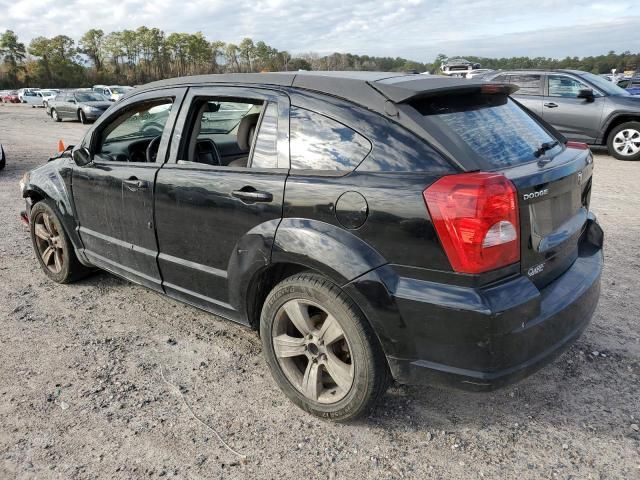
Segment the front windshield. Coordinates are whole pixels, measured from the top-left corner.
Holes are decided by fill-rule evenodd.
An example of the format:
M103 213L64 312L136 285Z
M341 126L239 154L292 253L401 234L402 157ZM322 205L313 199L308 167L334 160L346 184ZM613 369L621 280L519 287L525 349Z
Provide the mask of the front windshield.
M625 90L614 83L600 76L590 73L584 73L580 76L594 85L594 86L608 95L623 96L628 96L631 94Z
M75 97L78 102L86 102L103 101L107 101L106 97L100 94L96 93L77 93L76 92Z
M119 94L121 94L126 93L126 89L123 87L109 87L112 93Z

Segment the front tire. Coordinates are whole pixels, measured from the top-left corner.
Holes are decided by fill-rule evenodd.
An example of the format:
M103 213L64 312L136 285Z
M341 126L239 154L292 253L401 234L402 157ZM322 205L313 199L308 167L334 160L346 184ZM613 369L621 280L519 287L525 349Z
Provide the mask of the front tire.
M635 161L640 160L640 122L634 121L623 123L613 128L607 139L607 146L610 154L615 158L620 160Z
M61 119L58 113L55 109L51 109L51 115L52 119L56 122L61 122Z
M79 121L83 124L87 124L88 122L86 116L86 114L82 111L84 110L80 110L78 111L78 115Z
M30 229L33 247L40 265L45 274L54 281L63 284L72 282L89 274L89 269L81 264L77 258L74 248L63 227L57 213L47 200L39 201L32 209L30 216Z
M339 422L349 421L366 414L388 387L389 372L383 351L370 325L350 298L337 286L320 275L309 273L302 273L285 279L272 290L265 301L261 317L260 330L266 361L277 384L289 399L302 409L318 417Z

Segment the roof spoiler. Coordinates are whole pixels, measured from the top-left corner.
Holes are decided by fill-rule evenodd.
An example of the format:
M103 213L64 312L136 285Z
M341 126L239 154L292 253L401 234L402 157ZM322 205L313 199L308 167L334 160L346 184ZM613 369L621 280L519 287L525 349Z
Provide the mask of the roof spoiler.
M408 103L416 100L448 94L471 94L478 93L511 95L518 90L518 86L511 84L494 83L470 79L439 77L424 78L407 80L407 77L397 77L378 81L368 82L371 86L391 101L395 103Z

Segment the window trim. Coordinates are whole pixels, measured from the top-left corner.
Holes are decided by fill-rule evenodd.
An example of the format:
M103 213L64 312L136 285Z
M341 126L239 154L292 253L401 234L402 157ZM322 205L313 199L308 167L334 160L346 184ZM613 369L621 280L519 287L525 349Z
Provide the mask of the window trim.
M228 172L232 171L236 172L277 173L288 172L290 168L289 157L289 117L290 101L288 95L279 90L262 87L257 88L240 86L212 85L206 86L191 87L185 95L181 109L176 121L171 143L170 150L166 163L176 168L203 170L218 170ZM178 163L185 160L178 158L183 138L186 140L189 134L185 130L189 124L192 102L199 97L206 97L253 100L258 100L275 103L278 107L277 168L254 168L250 166L253 160L253 149L257 135L252 140L248 165L244 167L216 166L191 162ZM264 109L263 107L258 125L261 124Z
M89 150L91 153L92 163L99 165L105 165L116 166L120 165L147 166L156 168L160 168L167 160L167 155L176 119L183 103L187 88L170 88L168 89L160 89L141 93L134 95L123 101L118 103L116 108L106 112L96 121L83 140L82 145L89 145ZM116 118L133 105L165 98L171 98L173 101L173 105L163 131L157 154L156 163L140 162L100 161L95 155L97 144L100 140L101 133L106 127L108 123Z

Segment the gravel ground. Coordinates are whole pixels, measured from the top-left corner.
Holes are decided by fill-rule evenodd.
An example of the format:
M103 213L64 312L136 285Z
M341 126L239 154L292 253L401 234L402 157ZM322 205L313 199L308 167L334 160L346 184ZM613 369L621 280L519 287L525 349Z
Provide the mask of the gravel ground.
M291 405L273 383L262 358L259 339L254 332L104 273L64 287L48 280L37 265L26 228L17 217L23 205L17 185L22 173L46 161L60 137L70 144L80 139L86 127L74 122L54 123L42 110L16 105L0 105L0 140L7 150L8 164L0 178L0 479L170 478L353 479L374 478L612 478L640 478L640 335L638 328L640 265L636 242L640 236L640 197L637 190L640 163L619 162L601 152L597 155L592 205L606 232L606 264L600 303L590 328L569 351L547 368L513 387L489 394L476 394L422 387L393 386L368 418L354 425L335 425L311 417ZM214 428L241 457L226 449L210 427ZM196 420L182 398L202 422Z

